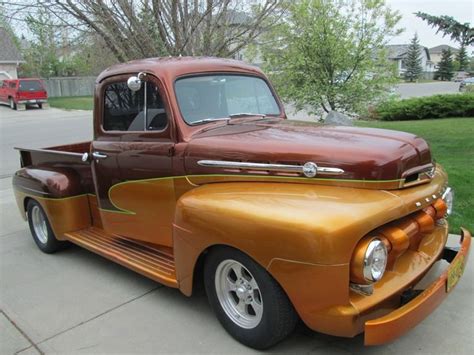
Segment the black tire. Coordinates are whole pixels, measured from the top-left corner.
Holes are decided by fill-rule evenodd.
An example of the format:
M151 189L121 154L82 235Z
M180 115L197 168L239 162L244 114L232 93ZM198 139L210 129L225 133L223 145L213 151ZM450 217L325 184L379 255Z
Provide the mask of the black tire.
M40 109L44 108L43 107L43 104L42 103L38 103L39 110Z
M30 231L35 242L40 250L48 254L54 253L58 251L63 249L68 246L68 242L62 241L57 240L53 232L46 214L41 206L37 201L33 200L29 200L27 204L27 214ZM44 233L41 237L37 232L34 225L35 214L40 215L44 218L45 226Z
M17 110L17 106L13 99L11 97L9 100L10 108L13 110Z
M248 256L232 248L219 247L211 251L206 258L204 270L205 287L209 302L218 319L227 332L237 340L243 344L252 348L261 350L269 348L287 337L294 329L298 321L298 317L289 299L278 283L274 280L270 274ZM234 321L225 311L217 294L216 277L219 278L219 265L224 265L229 262L236 261L246 268L250 273L249 277L252 277L257 283L263 309L261 317L258 324L250 329L241 326ZM237 292L231 291L230 293L234 292L237 296ZM239 303L241 300L234 302ZM235 295L234 300L237 299Z

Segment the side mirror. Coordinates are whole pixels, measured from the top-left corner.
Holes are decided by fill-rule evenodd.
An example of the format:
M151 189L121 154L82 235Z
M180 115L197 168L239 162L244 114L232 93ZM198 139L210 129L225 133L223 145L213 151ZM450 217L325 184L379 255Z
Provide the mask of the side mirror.
M140 90L142 82L137 76L131 76L127 81L127 85L129 89L135 92Z

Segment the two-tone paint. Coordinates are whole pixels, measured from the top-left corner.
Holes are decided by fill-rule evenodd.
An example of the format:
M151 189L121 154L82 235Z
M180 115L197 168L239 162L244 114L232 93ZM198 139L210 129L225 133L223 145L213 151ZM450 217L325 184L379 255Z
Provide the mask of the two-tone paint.
M381 316L390 317L391 312L400 308L400 295L419 280L441 256L447 235L447 225L441 215L432 219L434 227L427 230L417 229L417 246L397 255L384 278L376 284L370 298L350 289L351 262L355 248L362 238L386 226L400 227L410 218L418 225L433 208L436 213L437 200L447 186L447 176L441 167L433 164L429 148L424 140L411 134L384 130L326 126L288 121L281 103L275 93L281 115L265 118L255 117L213 122L200 126L190 126L182 119L174 90L174 81L181 77L209 73L234 73L257 76L268 81L259 69L232 60L184 58L154 58L115 66L103 72L96 82L93 141L39 150L21 150L22 166L13 179L18 205L24 216L27 199L36 199L46 211L57 238L70 240L191 296L196 268L211 248L222 245L235 248L247 254L269 272L284 289L303 321L314 330L341 336L353 336L363 331L368 323L371 330L369 343L376 343L384 337L376 332L383 327L373 320ZM160 89L169 123L162 131L123 132L103 130L103 104L105 86L118 81L124 81L141 71ZM163 253L167 268L174 268L172 273L149 272L141 265L127 263L115 250L101 251L94 239L105 241L115 238L125 240ZM326 169L309 178L304 175L303 165L309 161ZM466 257L469 247L465 237L463 246ZM80 240L81 230L88 238ZM424 304L433 303L428 296Z

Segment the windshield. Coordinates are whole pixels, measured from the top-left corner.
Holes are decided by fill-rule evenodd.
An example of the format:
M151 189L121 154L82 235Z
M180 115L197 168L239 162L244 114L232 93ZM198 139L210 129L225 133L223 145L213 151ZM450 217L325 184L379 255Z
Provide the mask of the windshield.
M183 78L176 81L175 87L178 103L184 120L189 124L199 121L230 117L232 115L247 114L270 115L279 115L280 111L279 107L267 83L262 79L257 77L240 75L220 75L207 75Z
M20 80L19 89L19 91L42 91L44 90L40 82L36 80Z

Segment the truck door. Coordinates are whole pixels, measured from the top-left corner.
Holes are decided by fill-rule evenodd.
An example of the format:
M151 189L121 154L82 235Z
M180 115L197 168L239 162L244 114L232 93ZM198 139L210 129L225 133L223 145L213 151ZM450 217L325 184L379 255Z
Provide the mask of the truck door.
M95 137L91 150L94 179L102 225L105 231L130 238L172 247L172 223L175 201L173 172L174 128L167 99L160 81L155 77L148 74L142 81L140 89L134 92L128 88L127 81L130 75L109 78L98 86L98 98L95 122Z

